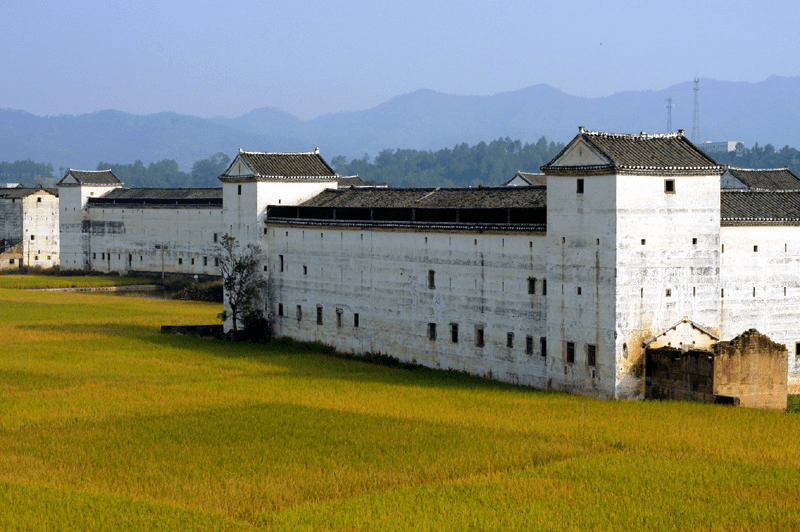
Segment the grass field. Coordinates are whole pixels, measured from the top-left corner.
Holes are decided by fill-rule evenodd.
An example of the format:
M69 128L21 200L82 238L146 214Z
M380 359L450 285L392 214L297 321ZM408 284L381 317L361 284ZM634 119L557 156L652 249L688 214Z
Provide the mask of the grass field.
M153 283L153 279L144 277L131 277L111 275L71 276L51 275L1 274L0 279L0 287L6 288L25 289L57 288L100 287L147 284Z
M43 293L0 288L0 530L798 530L800 525L800 421L799 415L686 403L656 402L606 402L484 381L453 373L381 367L324 356L294 344L246 345L158 334L160 324L214 324L220 305L117 297L99 294Z

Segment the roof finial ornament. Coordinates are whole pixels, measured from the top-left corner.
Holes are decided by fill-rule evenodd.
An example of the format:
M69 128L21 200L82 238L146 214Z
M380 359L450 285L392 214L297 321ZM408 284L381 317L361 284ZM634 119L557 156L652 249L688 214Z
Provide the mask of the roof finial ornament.
M315 154L319 154L320 152L320 151L319 147L316 147L314 151Z
M585 130L584 126L579 126L579 133L581 134L585 133Z

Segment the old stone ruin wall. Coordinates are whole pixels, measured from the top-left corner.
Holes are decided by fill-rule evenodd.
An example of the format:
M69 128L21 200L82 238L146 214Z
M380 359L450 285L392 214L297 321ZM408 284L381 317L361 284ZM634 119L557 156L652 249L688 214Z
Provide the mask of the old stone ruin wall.
M715 344L710 350L696 349L684 350L667 346L646 350L646 398L734 404L754 408L785 410L787 406L787 378L788 356L785 346L774 342L753 328L732 340Z

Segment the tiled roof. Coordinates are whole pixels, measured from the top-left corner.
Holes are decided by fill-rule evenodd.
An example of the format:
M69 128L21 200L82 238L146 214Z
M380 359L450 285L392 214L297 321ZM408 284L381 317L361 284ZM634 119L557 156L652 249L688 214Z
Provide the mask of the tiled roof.
M357 175L353 176L343 176L339 177L338 182L338 188L357 187L387 187L390 186L386 183L380 183L373 181L364 181Z
M345 207L444 208L489 208L542 207L546 206L546 187L479 187L477 188L372 188L328 189L302 204L302 206L323 207Z
M0 188L0 199L17 199L24 198L41 190L42 190L58 198L58 188L44 187L40 185L36 187L24 187L20 186L12 188Z
M179 188L133 187L131 188L118 188L110 191L97 199L195 199L222 198L222 187L196 188Z
M88 171L75 170L70 168L67 173L57 185L69 185L68 179L71 175L80 185L121 185L122 183L113 173L111 170Z
M750 189L771 190L796 190L800 189L800 179L791 172L788 167L773 169L749 169L733 167L727 167L726 172L730 174Z
M257 152L240 150L237 159L241 158L253 171L255 175L249 176L258 180L272 180L276 179L298 181L336 181L336 173L321 156L318 151L289 153L281 152ZM222 181L239 179L245 176L233 175L228 175L230 168L219 177ZM236 160L230 164L232 168Z
M791 225L800 225L800 190L788 191L727 190L722 190L721 195L721 226Z
M134 206L162 208L213 207L222 207L223 198L222 187L208 188L151 188L117 188L101 196L88 199L88 206L92 207L127 206Z
M542 172L554 174L567 173L582 170L630 173L664 173L709 172L722 173L724 168L691 143L685 136L682 129L676 133L660 134L625 134L588 131L581 127L577 136L549 163L541 167ZM552 166L579 139L583 141L600 156L610 160L608 164L570 166Z
M541 173L535 173L518 171L511 179L501 186L511 186L510 183L512 183L515 179L519 179L525 182L530 186L546 186L546 175Z

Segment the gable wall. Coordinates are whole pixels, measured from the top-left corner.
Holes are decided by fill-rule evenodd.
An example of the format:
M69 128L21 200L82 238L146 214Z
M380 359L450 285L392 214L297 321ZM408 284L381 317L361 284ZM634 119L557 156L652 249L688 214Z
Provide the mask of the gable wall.
M718 334L719 324L719 256L720 200L719 176L650 176L622 175L617 178L617 249L616 310L617 329L618 397L642 397L644 392L642 376L644 360L643 340L664 330L686 317ZM665 193L665 179L675 179L675 193Z

